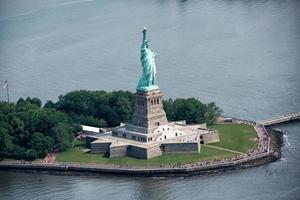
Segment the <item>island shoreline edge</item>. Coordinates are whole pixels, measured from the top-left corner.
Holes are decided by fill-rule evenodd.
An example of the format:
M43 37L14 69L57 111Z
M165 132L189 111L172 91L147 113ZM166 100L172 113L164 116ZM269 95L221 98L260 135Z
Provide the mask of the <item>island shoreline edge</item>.
M270 135L271 141L272 146L272 151L244 159L240 159L235 161L218 164L198 166L185 166L190 164L186 164L181 167L172 168L151 166L147 167L135 166L126 167L122 166L114 167L105 167L94 165L82 164L62 165L61 163L44 165L39 164L4 164L0 162L0 171L7 171L20 172L44 174L59 175L80 175L78 176L87 175L113 175L122 176L145 177L185 177L198 175L209 174L214 174L222 172L232 171L242 169L258 166L274 162L281 158L281 148L283 140L283 135L275 132L275 131L268 127L267 130Z

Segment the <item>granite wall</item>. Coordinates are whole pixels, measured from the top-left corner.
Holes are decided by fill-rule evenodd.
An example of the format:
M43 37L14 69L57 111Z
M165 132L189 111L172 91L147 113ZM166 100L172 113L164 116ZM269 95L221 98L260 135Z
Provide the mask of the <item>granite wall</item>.
M127 151L127 155L130 156L137 158L147 159L147 149L135 146L128 146Z
M196 142L192 143L167 143L161 144L161 148L164 153L196 153L200 152L200 143Z
M147 150L147 159L150 159L157 156L162 155L162 151L161 150L160 145L155 145L157 146L149 147Z
M112 143L109 142L105 143L91 143L91 153L101 153L108 154L110 150L110 148L109 148L111 144Z
M219 134L217 131L213 131L211 132L210 132L206 134L204 134L200 136L200 140L203 140L204 142L204 144L215 143L213 142L218 142L220 141Z
M91 136L87 136L85 140L86 142L86 146L87 148L91 148L91 143L97 140L98 138L99 137Z
M127 150L128 146L126 145L123 146L111 147L110 148L110 154L109 156L110 158L115 157L122 157L127 155Z

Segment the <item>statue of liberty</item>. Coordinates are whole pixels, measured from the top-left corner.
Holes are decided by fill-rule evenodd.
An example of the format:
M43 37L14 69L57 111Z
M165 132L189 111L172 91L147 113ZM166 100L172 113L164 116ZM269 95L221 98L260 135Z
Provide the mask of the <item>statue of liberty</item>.
M155 61L157 54L149 49L149 44L148 46L149 41L146 41L146 28L144 28L143 31L143 39L141 47L141 60L142 68L143 72L138 84L137 89L139 91L148 91L156 89L160 88L156 84L156 75L157 71L156 68Z

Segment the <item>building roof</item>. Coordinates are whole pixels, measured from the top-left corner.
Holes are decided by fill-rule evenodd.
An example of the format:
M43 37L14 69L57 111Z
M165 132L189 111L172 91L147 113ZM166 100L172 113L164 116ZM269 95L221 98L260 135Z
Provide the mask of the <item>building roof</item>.
M142 148L151 148L151 147L159 145L159 143L152 143L140 142L128 139L116 137L105 135L107 136L102 136L98 138L98 139L91 143L112 143L110 144L114 147L119 146L129 145L136 146Z
M84 125L80 125L82 126L82 130L85 131L99 133L100 132L100 128L99 127L95 127Z

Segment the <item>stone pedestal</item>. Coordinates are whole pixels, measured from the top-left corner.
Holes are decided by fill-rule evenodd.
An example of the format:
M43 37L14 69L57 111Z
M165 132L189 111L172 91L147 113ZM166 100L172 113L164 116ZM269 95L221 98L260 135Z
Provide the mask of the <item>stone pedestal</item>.
M148 134L152 132L153 130L159 126L164 125L168 123L165 112L163 109L163 105L162 98L163 94L159 89L155 89L157 90L145 91L146 92L137 91L134 96L135 100L135 106L132 121L130 124L127 124L126 129L130 131L138 132Z

